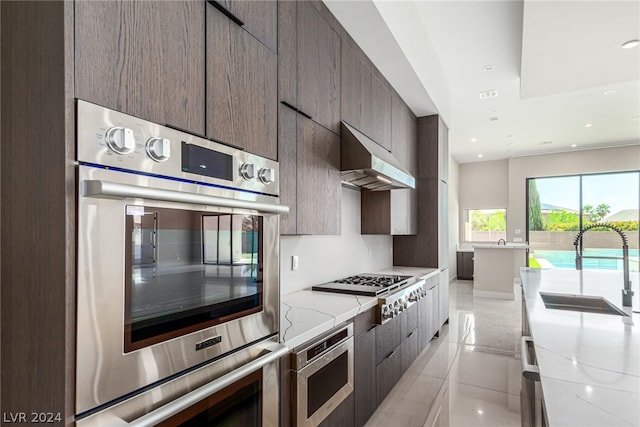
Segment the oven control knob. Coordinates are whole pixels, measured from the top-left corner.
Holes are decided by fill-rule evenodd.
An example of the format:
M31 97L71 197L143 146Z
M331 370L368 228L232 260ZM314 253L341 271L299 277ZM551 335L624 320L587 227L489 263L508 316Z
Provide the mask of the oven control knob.
M154 137L148 140L146 144L146 151L149 157L153 160L157 162L164 162L170 158L171 152L170 140L164 138Z
M402 306L404 310L407 310L408 308L408 303L409 302L405 301Z
M267 184L271 183L275 181L275 170L271 168L261 168L258 174L258 178L265 184Z
M383 307L382 318L385 319L389 319L393 317L393 312L386 306Z
M135 148L135 141L133 132L131 129L122 127L111 127L106 134L106 141L109 148L119 154L127 154L133 152Z
M255 178L256 178L256 168L254 164L250 163L245 163L241 165L240 170L240 175L246 180L251 180Z

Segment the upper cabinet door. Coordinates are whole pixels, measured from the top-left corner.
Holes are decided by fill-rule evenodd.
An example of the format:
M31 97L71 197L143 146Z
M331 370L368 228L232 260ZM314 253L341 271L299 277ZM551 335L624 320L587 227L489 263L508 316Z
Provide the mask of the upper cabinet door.
M341 235L341 195L340 172L340 137L301 115L297 115L297 184L296 188L297 208L297 234L322 235Z
M206 76L207 136L224 143L242 148L249 152L277 160L277 54L267 47L213 6L207 5L207 28L206 45L207 71Z
M341 74L341 111L342 119L356 128L364 132L361 125L361 79L360 74L361 62L354 50L348 43L343 41L342 45Z
M297 90L297 25L297 1L278 1L278 90L279 100L285 102L296 109L298 103Z
M320 14L318 10L308 1L297 2L298 12L297 32L298 36L298 83L298 108L305 114L311 116L312 120L337 134L340 134L340 86L341 40L339 36Z
M242 22L242 27L266 45L275 52L277 48L277 2L272 0L209 0L210 3L222 8L226 11L234 18Z
M75 7L75 96L100 105L158 123L176 126L203 135L205 128L204 105L204 2L93 1L77 1Z
M372 99L371 106L371 121L372 138L389 151L391 151L391 98L391 93L387 86L374 75L371 76L371 95Z

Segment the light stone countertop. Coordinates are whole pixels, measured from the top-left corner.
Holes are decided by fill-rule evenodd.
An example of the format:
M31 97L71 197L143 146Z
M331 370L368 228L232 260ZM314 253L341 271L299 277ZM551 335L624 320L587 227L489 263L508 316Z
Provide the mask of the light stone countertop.
M491 243L482 243L472 244L472 248L484 249L488 248L495 249L526 249L530 246L526 243L517 243L509 242L504 245L500 245Z
M640 426L640 314L632 313L631 307L622 307L622 271L554 269L534 269L522 268L521 273L524 298L541 378L541 383L548 419L551 426ZM603 297L632 316L629 317L552 309L546 308L539 294L540 290L548 292ZM631 273L632 288L635 292L634 309L638 309L640 276L636 273Z
M314 291L309 288L281 296L280 323L280 341L292 349L328 331L344 322L373 307L377 306L377 298L373 297ZM428 268L393 266L374 272L378 274L389 274L410 275L419 278L427 278L437 274L438 270L434 268Z

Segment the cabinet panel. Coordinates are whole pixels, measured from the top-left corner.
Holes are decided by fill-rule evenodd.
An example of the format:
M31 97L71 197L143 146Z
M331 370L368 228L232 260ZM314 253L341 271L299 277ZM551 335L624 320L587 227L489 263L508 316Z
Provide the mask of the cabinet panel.
M464 280L473 280L473 262L474 252L459 251L457 254L457 279Z
M297 187L296 191L297 207L297 234L326 235L339 235L341 230L341 195L340 172L340 138L335 134L312 121L298 114L297 119Z
M331 412L319 425L321 427L350 427L354 426L354 394L352 393Z
M297 113L284 105L280 104L278 118L278 149L279 171L280 193L280 205L289 206L289 213L280 215L280 234L297 234L297 200L296 196L297 180Z
M439 293L438 298L439 304L438 329L444 324L448 322L449 316L449 270L445 269L440 272L439 277Z
M371 138L373 139L389 151L391 151L391 94L388 88L376 76L372 75L371 80L371 96L372 100L371 105Z
M291 405L293 396L292 389L292 379L291 362L292 354L290 353L280 358L280 423L280 427L288 427L292 425L292 415L293 409Z
M417 167L417 125L416 118L400 97L394 94L392 97L392 114L391 127L392 131L391 144L391 149L394 156L400 163L404 167L411 173L415 175Z
M401 374L406 372L416 358L418 354L418 337L419 333L417 327L407 335L402 343L400 347L401 357Z
M418 301L418 353L422 352L427 345L430 340L429 334L432 328L429 313L428 295Z
M297 104L297 5L298 1L280 1L278 4L278 86L279 100L286 102L295 107Z
M384 399L399 380L402 374L401 355L400 347L398 346L386 357L376 366L376 372L377 405L380 405Z
M355 337L354 342L354 386L355 424L362 427L374 412L377 406L376 383L376 363L375 356L376 340L375 342L376 334L375 329L370 329Z
M341 41L339 36L321 16L318 10L309 2L298 2L298 19L297 23L298 43L298 102L297 107L306 114L310 115L314 121L318 123L337 134L340 134L340 101Z
M242 28L261 41L271 49L276 52L278 5L277 1L257 0L244 0L240 1L234 0L217 0L212 2L217 4L228 11L234 16L243 22Z
M395 351L400 344L402 339L401 336L401 317L396 317L379 326L376 329L376 364L380 363L394 351Z
M371 72L364 63L360 62L360 100L361 108L360 106L361 114L360 121L361 131L375 141L374 135L373 112L372 105L373 101L372 84L372 80L373 76Z
M204 43L205 39L204 2L179 2L79 1L75 4L75 93L77 97L109 108L162 124L169 124L202 135L205 130L205 70Z
M277 159L277 55L212 6L207 6L207 136L227 144L242 148L249 152L273 159Z
M342 45L341 76L341 113L342 119L358 129L361 129L361 99L360 72L361 62L354 50L349 44L343 41Z

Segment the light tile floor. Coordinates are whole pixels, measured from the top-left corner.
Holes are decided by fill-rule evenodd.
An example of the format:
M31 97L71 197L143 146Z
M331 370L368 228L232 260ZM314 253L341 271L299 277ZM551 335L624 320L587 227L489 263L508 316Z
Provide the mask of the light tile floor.
M473 297L471 281L453 281L450 285L450 322L441 329L439 338L435 338L416 360L383 402L367 423L366 427L410 426L423 427L441 426L460 427L482 426L511 427L520 426L519 396L521 379L519 353L521 313L520 286L515 287L516 301L511 301Z

